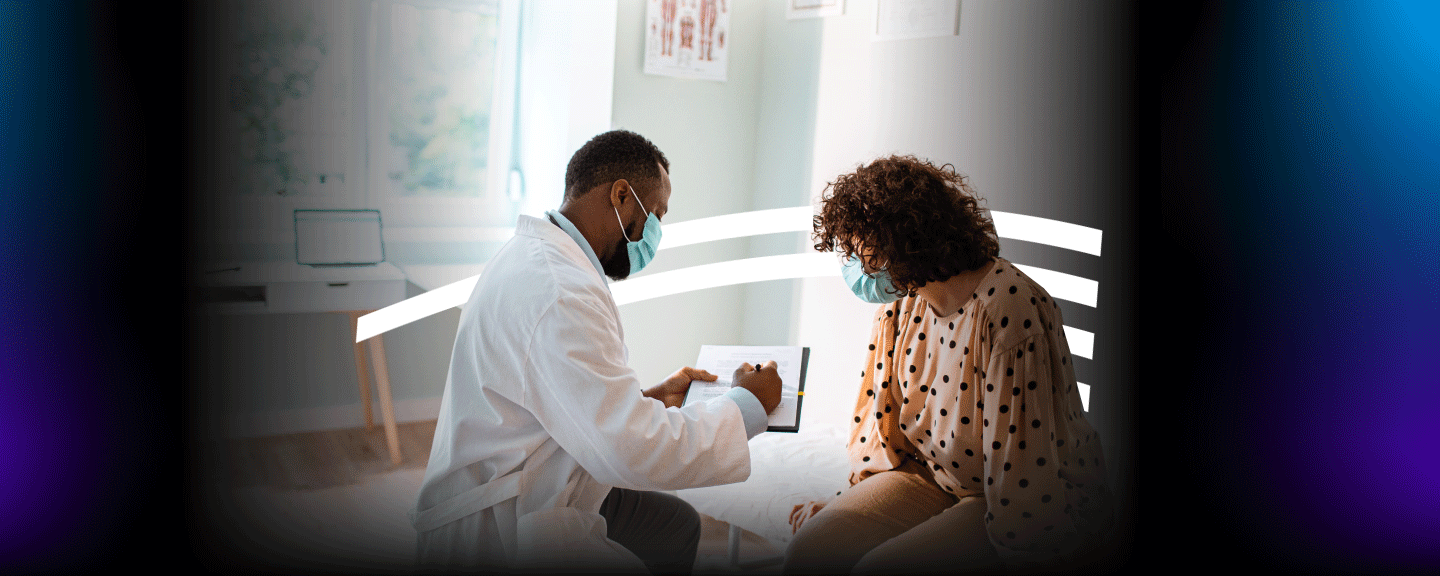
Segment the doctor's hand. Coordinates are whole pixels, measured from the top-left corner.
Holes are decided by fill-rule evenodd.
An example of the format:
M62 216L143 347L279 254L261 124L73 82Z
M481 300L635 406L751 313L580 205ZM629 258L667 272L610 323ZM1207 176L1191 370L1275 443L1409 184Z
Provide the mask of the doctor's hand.
M704 370L700 370L689 367L684 367L673 374L663 382L641 393L646 397L662 401L666 407L680 407L686 396L692 380L716 381L719 377Z
M773 360L763 364L758 371L755 365L743 364L735 371L733 378L733 386L745 388L755 395L768 415L780 404L781 394L781 380L778 374L777 364Z

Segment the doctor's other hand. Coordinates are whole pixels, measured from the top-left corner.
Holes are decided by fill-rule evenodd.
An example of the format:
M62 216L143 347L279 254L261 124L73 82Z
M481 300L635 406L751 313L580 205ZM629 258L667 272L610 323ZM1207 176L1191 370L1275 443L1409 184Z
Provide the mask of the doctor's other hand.
M745 388L755 395L768 415L780 404L781 394L781 380L778 374L777 364L773 360L763 364L758 371L755 365L743 364L736 370L733 376L733 386Z
M643 392L643 396L661 401L667 407L680 407L693 380L708 381L712 382L718 380L718 376L711 374L704 370L695 369L690 367L684 367L677 371L661 383Z

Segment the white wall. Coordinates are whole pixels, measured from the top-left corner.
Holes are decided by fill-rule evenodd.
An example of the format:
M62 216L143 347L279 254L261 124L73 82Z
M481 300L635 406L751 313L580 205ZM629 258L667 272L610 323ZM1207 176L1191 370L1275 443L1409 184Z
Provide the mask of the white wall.
M1130 105L1128 72L1120 66L1130 57L1120 16L1112 3L962 0L958 36L871 42L876 7L875 0L849 0L843 16L825 18L820 58L811 193L817 196L829 180L879 156L901 152L953 165L967 175L990 209L1061 220L1104 230L1103 258L1002 238L1001 257L1101 281L1097 308L1066 302L1061 307L1067 324L1096 333L1095 360L1077 362L1077 378L1092 385L1089 418L1101 434L1118 490L1128 491L1132 421L1127 396L1132 361L1129 303L1133 278L1125 277L1135 227L1128 215L1130 207L1127 140ZM861 303L834 278L803 280L798 321L799 339L814 347L806 418L845 419L853 406L873 306Z
M786 19L784 2L765 2L763 57L760 62L760 101L756 121L758 125L753 157L755 181L751 210L805 206L809 204L820 46L823 19ZM798 316L799 280L782 280L746 284L744 343L756 345L808 345L798 338ZM780 233L754 237L750 241L748 257L757 257L798 253L811 250L807 233Z
M810 109L806 91L786 92L787 83L800 76L799 85L813 84L813 64L787 55L814 51L819 30L817 21L790 26L784 17L782 2L731 2L727 36L728 66L725 82L674 78L643 73L645 4L642 0L623 0L618 14L614 91L613 126L634 131L652 140L671 161L672 196L666 224L766 208L804 205ZM621 312L631 364L645 382L658 382L682 366L694 363L701 344L791 344L793 281L780 281L758 286L739 285L701 290L621 306ZM658 272L761 255L794 253L797 234L752 239L735 239L661 251L653 263L635 279Z
M524 173L525 202L521 213L539 217L544 211L557 208L563 199L565 170L572 154L592 137L609 129L612 115L611 87L616 26L616 4L614 0L592 0L583 2L560 0L522 1L522 37L519 106L520 129L519 134L520 163Z

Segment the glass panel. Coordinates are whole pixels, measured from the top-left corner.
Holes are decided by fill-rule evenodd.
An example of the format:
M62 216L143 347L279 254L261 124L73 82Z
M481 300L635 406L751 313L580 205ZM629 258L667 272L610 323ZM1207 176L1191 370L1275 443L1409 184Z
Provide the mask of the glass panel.
M495 202L494 209L502 213L514 209L503 195L487 193L490 115L495 72L498 19L494 14L396 3L390 10L389 72L380 76L388 81L379 95L387 99L382 134L375 137L376 161L382 162L385 180L380 185L399 197L476 199Z
M228 55L228 108L235 130L226 136L231 142L229 187L242 194L278 196L344 196L350 167L354 34L353 12L346 4L290 1L241 1L227 5L234 24Z

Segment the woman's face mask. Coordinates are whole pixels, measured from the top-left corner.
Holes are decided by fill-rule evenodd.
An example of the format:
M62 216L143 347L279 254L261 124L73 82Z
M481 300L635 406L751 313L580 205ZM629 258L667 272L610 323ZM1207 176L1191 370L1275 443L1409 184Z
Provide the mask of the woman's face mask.
M632 186L630 189L638 204L647 214L641 237L639 241L631 241L626 233L625 226L618 213L618 208L615 212L623 234L627 242L626 248L630 266L630 274L635 274L642 270L654 257L661 239L661 225L654 213L645 209Z
M866 273L859 259L852 256L842 269L842 276L856 296L867 302L875 304L887 304L898 299L900 295L896 292L888 274L883 269L872 274Z

